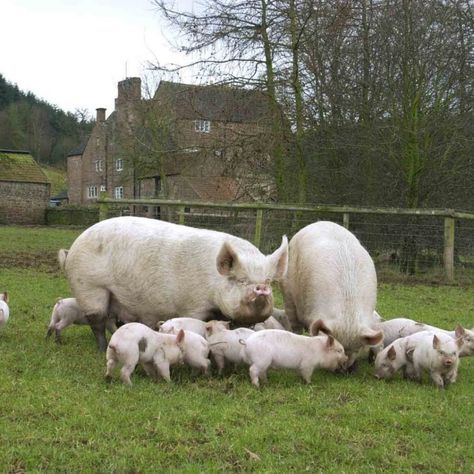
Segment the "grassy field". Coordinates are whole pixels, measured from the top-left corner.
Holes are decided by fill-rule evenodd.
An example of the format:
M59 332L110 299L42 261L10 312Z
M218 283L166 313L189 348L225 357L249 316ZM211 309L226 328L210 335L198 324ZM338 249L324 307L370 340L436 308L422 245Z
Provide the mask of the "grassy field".
M420 385L397 379L387 383L375 380L370 365L363 361L358 373L350 377L315 371L312 384L306 387L293 372L269 372L269 384L258 390L251 386L245 368L221 378L194 378L185 367L173 371L171 384L153 384L138 368L133 376L134 387L125 387L116 380L108 386L104 381L105 359L97 350L89 328L75 327L64 330L62 346L44 338L55 298L69 295L66 279L56 270L55 253L59 247L68 247L80 231L74 230L0 227L0 290L8 289L11 299L11 320L0 333L0 472L273 472L474 472L473 417L474 359L462 359L458 383L442 392L427 383ZM380 286L378 310L385 318L404 315L449 328L459 322L470 328L474 322L474 287L384 284Z

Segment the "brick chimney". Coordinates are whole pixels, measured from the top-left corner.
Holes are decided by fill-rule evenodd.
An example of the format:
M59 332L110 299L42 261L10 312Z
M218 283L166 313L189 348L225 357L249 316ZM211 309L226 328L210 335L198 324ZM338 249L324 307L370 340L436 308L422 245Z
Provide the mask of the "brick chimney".
M99 122L104 122L105 120L106 109L104 108L97 108L96 111L96 120L99 124Z
M118 96L115 101L116 109L117 105L125 103L139 101L141 98L141 79L138 77L130 77L118 83Z

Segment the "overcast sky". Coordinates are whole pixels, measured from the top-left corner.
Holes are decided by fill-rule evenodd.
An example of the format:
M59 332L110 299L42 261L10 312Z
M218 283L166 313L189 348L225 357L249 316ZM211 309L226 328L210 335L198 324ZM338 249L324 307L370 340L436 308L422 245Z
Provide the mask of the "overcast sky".
M0 0L0 72L10 83L16 83L21 90L28 91L64 110L73 112L76 108L87 109L94 117L96 107L107 107L107 116L112 112L117 91L117 82L127 77L138 76L143 77L146 73L146 61L153 61L155 57L162 63L186 61L173 52L165 38L165 26L149 0ZM193 4L193 0L176 0L180 6ZM193 78L183 77L183 81L191 82Z

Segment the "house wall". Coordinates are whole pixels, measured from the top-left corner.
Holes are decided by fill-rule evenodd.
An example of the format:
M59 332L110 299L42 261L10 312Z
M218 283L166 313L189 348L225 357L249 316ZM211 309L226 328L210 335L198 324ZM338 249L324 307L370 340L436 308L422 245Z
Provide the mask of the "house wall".
M0 223L5 224L20 224L24 225L45 224L45 212L48 205L50 194L50 184L44 184L13 182L0 181Z

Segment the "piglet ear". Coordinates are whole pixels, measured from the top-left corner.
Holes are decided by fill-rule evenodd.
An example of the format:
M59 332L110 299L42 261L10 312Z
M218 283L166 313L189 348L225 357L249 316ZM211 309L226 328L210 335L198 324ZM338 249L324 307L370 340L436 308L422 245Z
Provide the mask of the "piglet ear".
M396 351L394 347L392 345L387 354L388 359L392 360L393 361L396 357Z
M379 344L383 342L384 335L382 330L376 331L372 329L368 328L366 329L365 329L361 336L361 337L365 343L366 344L370 346L374 346Z
M205 329L207 336L211 336L213 332L213 325L209 323L206 323L205 325Z
M220 274L224 276L228 276L235 265L238 261L238 257L237 253L229 242L224 242L219 253L217 257L216 262L217 269Z
M178 333L176 337L176 342L179 346L180 345L182 344L184 340L185 334L183 329L181 329Z
M438 337L435 334L433 337L433 341L432 345L434 349L439 349L440 345L440 341Z
M465 334L465 330L463 326L459 324L458 324L455 329L455 336L457 339L463 337Z
M333 347L334 345L335 340L333 336L329 335L328 335L326 343L326 347L329 348Z
M280 280L286 275L288 264L288 240L286 236L287 235L283 235L281 244L279 248L268 257L270 261L272 266L273 278L275 280Z
M310 336L314 336L318 335L319 331L323 332L328 335L331 335L332 333L331 331L325 323L320 319L318 319L311 324L310 329Z
M6 290L4 293L0 295L4 302L5 301L7 304L9 300L8 293Z

